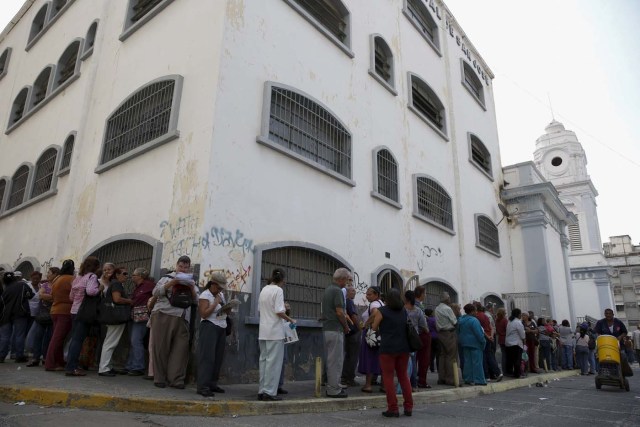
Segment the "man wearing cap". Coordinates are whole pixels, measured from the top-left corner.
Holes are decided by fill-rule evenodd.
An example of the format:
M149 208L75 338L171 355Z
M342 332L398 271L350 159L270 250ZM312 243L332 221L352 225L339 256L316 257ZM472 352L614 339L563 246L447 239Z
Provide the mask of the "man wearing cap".
M224 393L223 389L218 386L219 375L224 355L227 321L227 311L221 311L226 302L223 292L226 288L226 276L222 273L216 271L210 278L199 298L198 309L201 320L199 328L198 349L197 393L206 397L213 396L215 392Z
M603 335L610 335L615 337L619 340L621 349L624 349L623 339L627 336L627 329L623 322L616 318L612 309L608 308L603 312L605 317L597 322L594 328L594 331L598 336ZM625 351L620 351L621 360L621 364L623 375L628 376L626 373L632 372L628 362Z
M177 285L185 285L191 287L193 301L197 301L197 290L194 280L188 274L192 262L188 256L181 256L176 263L176 271L160 278L153 291L153 296L158 297L152 311L151 324L153 336L153 349L154 383L157 387L164 388L167 384L172 388L184 389L184 385L189 355L189 323L191 309L177 307L171 304L170 299L173 287Z
M454 363L456 362L458 353L457 344L457 336L455 329L457 323L457 319L450 305L452 300L447 292L443 292L441 296L441 303L435 308L436 326L440 343L439 351L440 351L438 371L438 384L455 385L454 378Z

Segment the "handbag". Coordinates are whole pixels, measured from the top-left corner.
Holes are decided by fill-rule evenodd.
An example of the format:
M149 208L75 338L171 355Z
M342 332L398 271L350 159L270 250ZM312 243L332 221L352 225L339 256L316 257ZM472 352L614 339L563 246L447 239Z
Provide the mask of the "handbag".
M411 352L415 352L422 349L422 342L417 331L412 322L410 318L407 316L406 328L407 334L407 338L409 346Z
M368 346L373 349L379 348L380 344L380 336L379 332L374 330L370 327L368 327L365 334L365 341Z
M113 302L112 295L112 289L110 286L104 298L101 302L99 307L98 322L107 325L117 325L127 323L131 317L131 306L127 304L117 304Z
M149 311L146 305L141 305L143 306L136 306L131 310L132 320L137 323L140 322L145 322L149 320Z
M52 318L50 312L51 308L51 304L47 304L40 300L39 302L38 311L34 319L39 325L45 326L52 325Z
M85 323L93 323L97 321L99 308L101 299L100 294L93 296L88 295L85 289L85 295L76 315L76 319Z

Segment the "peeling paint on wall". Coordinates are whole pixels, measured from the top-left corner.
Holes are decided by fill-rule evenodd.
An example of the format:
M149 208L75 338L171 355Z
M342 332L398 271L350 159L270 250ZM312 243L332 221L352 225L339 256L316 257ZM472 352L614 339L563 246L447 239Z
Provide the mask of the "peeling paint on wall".
M241 30L244 26L244 20L245 6L243 0L232 0L227 3L227 14L228 20L233 27L237 30Z

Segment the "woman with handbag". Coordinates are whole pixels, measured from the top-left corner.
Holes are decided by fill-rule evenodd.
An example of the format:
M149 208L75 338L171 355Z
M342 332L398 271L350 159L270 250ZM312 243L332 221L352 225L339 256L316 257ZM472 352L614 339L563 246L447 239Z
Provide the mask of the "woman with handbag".
M52 267L47 271L47 276L45 281L40 282L38 292L39 300L37 313L34 320L33 331L33 343L32 360L25 366L30 367L39 366L41 357L44 356L43 361L46 357L48 347L52 334L53 325L50 310L51 310L52 298L51 294L53 285L59 276L60 269L56 267Z
M366 298L369 303L368 308L362 313L361 317L363 324L362 342L360 348L358 367L358 373L366 375L366 382L361 391L368 393L372 393L372 384L374 375L377 376L381 373L379 361L379 342L376 344L371 341L367 342L367 336L373 322L373 316L380 307L385 306L380 299L380 288L376 286L372 286L367 289L366 294Z
M52 282L51 293L52 303L50 312L53 324L53 330L52 335L46 355L45 362L45 370L50 371L63 371L65 366L63 349L65 340L71 329L72 321L70 312L71 308L70 292L72 283L74 279L74 272L75 266L72 260L68 259L63 262L59 276Z
M130 376L142 376L145 372L145 351L144 340L148 330L147 325L150 311L148 309L147 304L152 295L155 284L149 277L149 272L144 268L136 268L132 275L132 280L135 285L132 296L132 319L129 330L130 338L130 346L128 358L125 368Z
M13 272L5 272L3 277L4 289L0 297L0 307L4 307L0 312L0 363L3 363L9 351L10 344L13 336L14 349L16 356L15 363L21 363L26 362L27 358L24 354L25 342L30 312L28 301L34 296L34 293L28 285L24 281L19 279Z
M385 306L379 308L373 316L372 329L379 330L381 337L380 352L379 356L387 402L387 410L381 413L386 417L399 417L398 402L394 385L394 371L402 390L404 415L411 416L413 407L412 390L407 371L410 352L410 348L407 330L408 315L404 307L400 293L397 289L393 288L387 293Z
M127 298L124 287L124 283L128 280L128 273L124 267L117 267L114 273L116 279L111 281L103 296L103 302L100 307L101 311L100 316L100 322L106 325L106 334L102 346L99 367L99 376L113 377L117 373L112 369L111 362L112 356L131 316L131 307L134 301Z
M72 334L67 357L66 371L65 375L70 376L84 376L87 374L78 368L79 359L83 343L88 333L89 329L96 319L97 314L96 310L101 286L98 281L96 274L100 266L100 261L95 257L89 256L81 264L78 275L73 281L69 295L69 298L72 302L71 310L72 322Z

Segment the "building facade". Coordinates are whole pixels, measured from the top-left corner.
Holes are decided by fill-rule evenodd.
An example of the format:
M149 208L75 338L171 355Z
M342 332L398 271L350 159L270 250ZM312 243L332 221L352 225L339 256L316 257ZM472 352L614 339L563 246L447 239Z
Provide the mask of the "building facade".
M633 244L630 236L624 235L622 236L613 236L609 238L609 242L604 243L604 254L607 260L610 270L610 276L612 296L615 306L616 316L622 320L628 327L635 329L640 323L640 246Z

